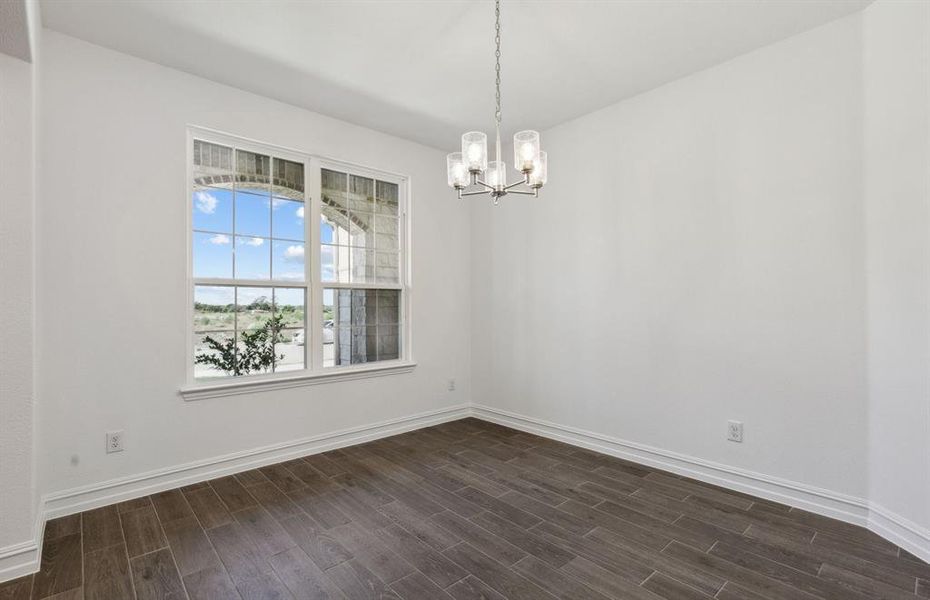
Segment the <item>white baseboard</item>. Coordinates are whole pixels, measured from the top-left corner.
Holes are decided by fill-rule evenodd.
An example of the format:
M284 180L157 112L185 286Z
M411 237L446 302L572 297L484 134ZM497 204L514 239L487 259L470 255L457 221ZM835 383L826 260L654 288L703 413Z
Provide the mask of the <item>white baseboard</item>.
M464 418L471 414L470 405L464 404L447 408L425 412L368 425L351 428L284 443L226 455L62 491L45 496L39 508L34 540L0 548L0 583L35 572L39 569L45 522L51 519L243 471L329 450L358 444L441 423Z
M11 580L39 571L45 518L41 510L37 512L33 533L33 539L21 543L0 548L0 582Z
M868 529L887 540L910 552L924 561L930 563L930 531L902 517L875 503L870 503Z
M649 446L480 405L473 405L472 412L476 417L527 432L564 442L731 489L775 501L864 527L930 563L930 532L884 508L866 500L797 482L787 480Z
M0 549L0 582L15 579L37 571L39 567L41 550L35 539Z

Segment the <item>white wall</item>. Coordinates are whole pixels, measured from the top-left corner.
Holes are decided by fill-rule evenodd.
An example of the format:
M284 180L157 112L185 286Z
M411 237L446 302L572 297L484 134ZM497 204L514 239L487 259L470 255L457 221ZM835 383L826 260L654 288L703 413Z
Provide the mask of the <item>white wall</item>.
M864 12L865 116L865 195L868 257L867 264L869 342L870 444L871 475L870 498L875 504L925 528L930 536L930 3L879 1Z
M860 171L862 158L862 77L860 16L856 15L805 33L544 132L541 139L550 156L550 182L539 200L505 199L503 207L474 211L472 280L487 284L474 298L474 400L506 411L860 498L867 494L864 233ZM728 418L745 422L745 443L725 440Z
M3 12L8 18L0 23L3 51L15 50L15 54L28 60L22 60L0 53L0 280L4 291L0 296L0 581L24 574L38 557L35 535L37 504L35 466L36 447L35 424L35 260L35 122L37 49L39 24L37 4L31 0L21 0L5 5Z
M34 497L33 462L34 271L33 116L33 64L0 54L0 209L0 278L4 291L0 296L0 424L0 550L32 540L36 506ZM0 559L0 580L4 566Z
M542 133L554 172L540 200L507 199L502 207L452 201L443 181L443 153L47 32L42 50L37 294L41 492L50 493L469 401L873 502L923 527L930 525L929 269L927 5L881 0L863 13L827 25ZM188 123L409 174L413 180L415 370L413 374L186 403L176 393L184 379L186 334L184 130ZM126 452L104 455L104 431L126 429ZM725 441L726 419L745 421L745 444ZM0 442L23 451L4 429ZM449 377L457 378L458 392L445 391ZM3 300L29 306L27 299L4 295ZM3 255L15 239L3 233Z
M40 165L43 184L38 212L38 349L42 373L40 383L42 442L40 465L42 492L49 493L320 434L469 402L469 222L466 207L450 198L444 179L444 154L435 150L214 83L47 31L42 48ZM413 307L414 350L419 365L409 374L190 402L180 399L177 389L185 383L187 332L185 125L196 124L271 143L410 175L412 183ZM105 455L104 434L109 429L125 429L125 452ZM458 379L455 393L446 390L450 377Z

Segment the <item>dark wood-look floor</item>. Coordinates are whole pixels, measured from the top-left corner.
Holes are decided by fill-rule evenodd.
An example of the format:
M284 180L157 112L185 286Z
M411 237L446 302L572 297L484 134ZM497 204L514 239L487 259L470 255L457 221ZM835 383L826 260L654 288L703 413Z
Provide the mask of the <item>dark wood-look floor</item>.
M444 600L661 599L669 600L912 599L930 597L930 566L862 528L474 419L466 419L369 443L291 461L51 521L46 528L41 572L0 586L0 599L241 599L376 598Z

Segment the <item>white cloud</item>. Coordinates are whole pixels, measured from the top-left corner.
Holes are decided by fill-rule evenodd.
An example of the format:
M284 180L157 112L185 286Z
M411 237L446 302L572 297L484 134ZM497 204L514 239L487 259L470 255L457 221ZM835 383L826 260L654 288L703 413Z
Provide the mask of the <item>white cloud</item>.
M199 211L206 214L213 214L216 209L218 201L216 197L206 192L199 191L195 193L196 199L196 206Z
M263 238L255 237L250 238L240 238L240 242L250 246L257 247L263 245L265 240Z
M209 238L209 242L216 245L222 245L229 244L231 240L230 240L229 236L221 234L217 234Z
M304 208L305 207L301 206L296 210L296 215L299 219L303 219L304 217Z
M284 257L289 260L302 260L305 254L304 250L304 246L300 245L291 245L285 250Z

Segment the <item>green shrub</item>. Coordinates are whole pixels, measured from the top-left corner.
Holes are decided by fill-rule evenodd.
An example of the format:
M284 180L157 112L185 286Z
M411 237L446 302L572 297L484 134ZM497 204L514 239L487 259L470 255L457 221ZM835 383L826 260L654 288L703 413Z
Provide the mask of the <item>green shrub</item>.
M276 360L284 360L284 354L275 354L275 344L287 341L281 334L284 324L282 316L276 315L266 321L262 327L253 331L245 331L238 334L243 347L237 348L236 339L218 340L209 335L204 337L204 342L211 352L199 352L195 358L195 363L209 365L235 376L268 371L272 368Z

